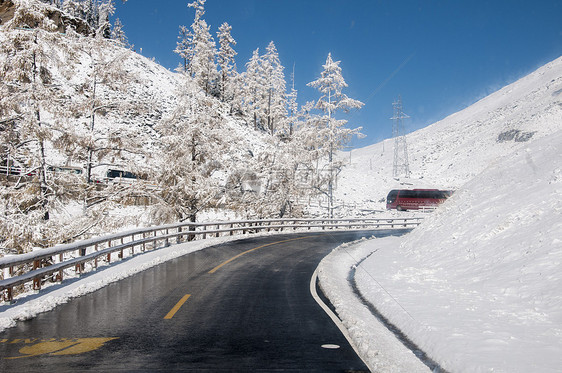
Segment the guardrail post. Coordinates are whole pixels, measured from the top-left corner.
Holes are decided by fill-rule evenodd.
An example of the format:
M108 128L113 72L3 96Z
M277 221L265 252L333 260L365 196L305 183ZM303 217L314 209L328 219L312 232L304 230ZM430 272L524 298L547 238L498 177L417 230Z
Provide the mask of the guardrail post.
M230 236L232 236L234 232L233 228L234 226L234 224L230 224L230 230L231 228L230 232Z
M75 265L75 272L80 273L82 273L84 270L84 263L80 263ZM85 256L86 254L86 249L84 248L80 249L79 250L79 256Z
M94 268L97 269L98 265L98 259L97 255L94 259ZM94 251L97 252L98 250L98 244L95 244L94 247Z
M109 264L111 260L111 253L110 251L107 255L107 263ZM111 240L108 241L108 247L106 248L111 248Z
M188 236L188 241L190 242L194 240L195 238L195 234L191 234L189 235ZM189 227L189 231L195 231L196 229L196 227L190 225Z
M143 242L141 251L144 252L146 251L146 242ZM146 239L146 232L143 232L143 239Z
M221 233L217 232L215 237L219 237L221 235L219 234ZM220 230L220 224L217 224L217 230Z
M182 235L181 236L182 228L183 227L178 227L177 230L178 236L176 238L176 244L177 244L181 243L181 239Z
M123 249L122 247L119 251L118 255L118 259L122 259L123 257ZM120 244L123 244L123 238L120 239Z
M169 239L167 236L165 239L165 247L166 247L170 246ZM169 233L169 229L166 229L165 231L166 237Z
M206 232L206 225L203 225L203 231ZM203 233L203 239L206 239L206 233Z
M33 281L33 289L36 290L40 290L41 288L41 278L34 278ZM39 268L41 268L41 261L39 260L35 260L33 263L33 270L35 270Z
M135 247L134 243L135 241L134 236L136 235L132 234L131 237L131 241L133 244L131 246L131 256L134 256L134 245Z

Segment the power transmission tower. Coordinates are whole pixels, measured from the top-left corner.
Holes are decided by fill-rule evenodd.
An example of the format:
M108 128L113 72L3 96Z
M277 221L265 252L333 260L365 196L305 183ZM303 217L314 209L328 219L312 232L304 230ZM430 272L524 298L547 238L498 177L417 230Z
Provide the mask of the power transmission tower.
M397 178L402 176L408 179L410 174L406 138L404 124L403 120L409 118L402 110L402 103L401 96L399 96L398 100L393 103L394 115L391 119L394 121L393 124L394 150L393 177Z

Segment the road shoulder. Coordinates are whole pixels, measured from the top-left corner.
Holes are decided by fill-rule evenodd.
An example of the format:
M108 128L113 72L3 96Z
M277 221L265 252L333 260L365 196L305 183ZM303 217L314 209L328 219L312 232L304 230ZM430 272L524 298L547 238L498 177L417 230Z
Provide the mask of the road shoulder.
M357 348L357 352L373 372L381 371L390 372L428 372L429 368L425 365L390 332L370 311L355 294L349 281L349 277L352 267L371 254L373 245L365 245L361 241L342 245L323 259L318 268L318 275L321 289L330 300ZM376 239L380 245L398 245L400 238L396 237L388 237Z

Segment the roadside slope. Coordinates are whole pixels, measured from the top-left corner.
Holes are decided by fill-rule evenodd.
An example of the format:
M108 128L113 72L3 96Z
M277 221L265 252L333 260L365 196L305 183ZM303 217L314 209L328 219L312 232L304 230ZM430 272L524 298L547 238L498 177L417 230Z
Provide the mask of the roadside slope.
M559 357L562 352L562 293L562 275L559 270L562 259L562 143L562 130L551 136L537 140L491 166L472 180L410 234L404 237L369 241L361 246L363 258L372 253L357 270L356 277L360 291L383 314L444 368L451 371L476 372L490 371L499 372L559 371ZM352 325L365 318L357 313L348 314L344 312L341 316ZM378 325L362 325L365 332ZM368 340L361 342L371 347L374 342ZM355 263L362 259L358 256Z

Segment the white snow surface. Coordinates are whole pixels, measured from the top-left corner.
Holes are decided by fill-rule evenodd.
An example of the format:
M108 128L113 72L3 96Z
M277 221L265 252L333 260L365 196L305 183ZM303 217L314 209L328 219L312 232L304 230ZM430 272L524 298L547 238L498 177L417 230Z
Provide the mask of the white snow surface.
M413 367L404 368L406 353L390 354L380 333L381 325L353 292L347 280L351 267L361 262L356 271L355 280L362 296L395 325L444 369L453 372L560 372L562 351L562 168L562 57L526 77L478 102L472 106L408 137L413 176L407 181L410 187L454 187L457 192L411 233L402 237L378 239L339 248L321 263L319 276L321 283L356 342L362 356L374 371L416 371ZM339 188L342 198L379 200L392 188L401 186L392 177L392 143L387 142L381 155L382 143L354 151L351 165L342 173L353 182L340 181ZM535 133L527 142L497 142L498 135L512 129ZM358 175L370 173L374 177L358 182ZM422 371L430 368L419 366Z

